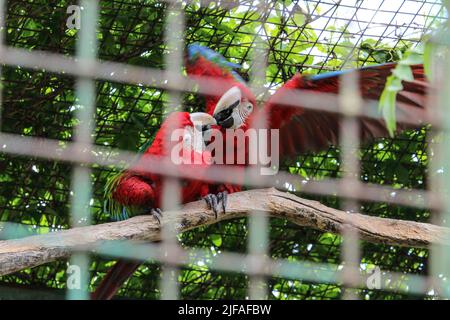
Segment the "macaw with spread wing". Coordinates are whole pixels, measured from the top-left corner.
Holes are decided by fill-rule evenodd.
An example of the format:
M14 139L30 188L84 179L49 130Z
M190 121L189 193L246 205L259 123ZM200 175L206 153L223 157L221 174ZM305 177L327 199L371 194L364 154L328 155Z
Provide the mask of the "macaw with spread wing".
M111 215L114 220L125 220L132 216L142 214L151 214L160 222L162 212L159 208L161 204L164 176L143 170L144 166L143 160L150 156L163 159L168 159L172 155L172 148L176 142L181 144L180 156L189 157L192 164L179 164L179 170L192 170L197 166L205 168L210 162L210 154L206 151L204 137L212 126L216 125L215 119L207 113L174 112L167 117L156 134L155 138L151 144L143 153L140 159L133 165L109 180L105 188L105 210ZM126 280L131 276L141 263L134 261L119 260L107 274L97 289L92 295L92 299L111 299ZM211 193L210 184L200 176L196 180L184 179L181 194L181 202L186 203L204 198L209 206L220 201L221 194ZM179 137L179 141L169 141L172 132L177 129L182 129L183 136ZM200 137L194 137L196 129Z
M297 106L289 105L284 98L283 105L279 102L290 93L297 89L311 93L319 93L338 94L341 76L347 71L340 71L310 76L304 76L297 74L276 91L268 100L262 108L258 109L255 97L242 78L237 74L236 69L240 66L229 62L220 54L210 49L197 44L192 44L187 47L186 67L188 75L194 79L199 79L199 86L206 86L208 82L200 81L201 77L207 77L219 79L224 84L215 88L219 92L214 95L206 95L206 111L215 117L219 126L226 128L247 130L256 127L261 112L265 113L268 129L279 129L279 145L280 159L291 158L308 151L320 151L338 143L341 122L339 114L310 109L301 107L301 101L295 101ZM425 118L427 94L429 86L424 74L424 69L422 65L411 65L413 81L402 81L403 89L397 94L396 107L396 113L402 113L402 119L407 119L406 123L398 123L398 129L403 129L422 126ZM384 88L388 77L396 66L395 62L358 69L360 95L365 100L379 100ZM378 137L388 136L388 131L384 120L366 117L360 117L361 140L365 141ZM243 146L234 146L238 148Z

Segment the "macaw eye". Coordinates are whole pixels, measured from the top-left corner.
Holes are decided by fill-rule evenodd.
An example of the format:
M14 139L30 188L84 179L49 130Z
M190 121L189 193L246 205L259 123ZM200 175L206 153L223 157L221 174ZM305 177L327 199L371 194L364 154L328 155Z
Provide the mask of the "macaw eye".
M246 108L249 112L251 112L253 108L253 105L252 104L248 104Z

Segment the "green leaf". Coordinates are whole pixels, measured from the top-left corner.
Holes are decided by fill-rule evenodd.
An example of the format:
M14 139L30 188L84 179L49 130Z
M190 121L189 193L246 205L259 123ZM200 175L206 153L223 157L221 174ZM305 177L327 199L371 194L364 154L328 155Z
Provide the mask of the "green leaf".
M401 90L403 89L402 83L402 79L396 76L396 74L394 71L394 75L389 77L386 83L386 89L390 91L394 91L396 93Z
M218 21L207 16L203 16L203 19L210 24L219 30L223 31L228 34L232 36L238 37L239 36L233 29L229 27L225 24L218 23Z
M407 65L422 64L423 62L423 56L420 54L416 52L412 51L409 51L401 61L399 61L399 65Z
M402 80L409 81L413 81L414 79L412 71L409 65L402 64L398 64L394 70L393 73L400 81L400 79ZM398 86L399 87L401 87L401 81L400 82L400 84L396 83L394 84ZM401 90L403 88L400 88L400 89Z
M222 244L222 238L220 234L211 234L209 237L215 246L220 247Z
M414 79L413 73L410 66L416 64L423 63L423 56L417 52L411 51L404 55L404 57L397 65L393 71L391 76L388 77L385 87L379 101L379 110L381 110L383 116L390 136L393 136L396 129L396 99L397 93L403 89L402 81L413 81Z
M293 19L292 19L297 26L301 26L304 25L305 21L305 15L301 13L296 13L293 15Z
M425 75L429 78L427 79L432 79L432 58L434 54L434 47L432 43L431 42L427 42L424 47L424 58L423 56L424 63L424 67Z
M380 98L379 103L379 108L381 111L385 121L390 136L393 136L396 129L396 115L395 111L396 105L396 96L398 92L402 89L401 80L393 75L388 78L385 88Z

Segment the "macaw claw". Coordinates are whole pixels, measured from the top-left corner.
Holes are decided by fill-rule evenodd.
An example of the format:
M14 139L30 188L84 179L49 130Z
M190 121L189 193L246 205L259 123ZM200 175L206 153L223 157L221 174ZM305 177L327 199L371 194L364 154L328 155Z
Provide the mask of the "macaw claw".
M160 223L161 225L162 213L161 209L157 208L152 208L149 213L157 219L159 225Z
M226 191L222 191L224 192L220 192L217 194L218 200L222 205L222 208L224 214L226 211L228 196L228 192Z
M216 194L210 194L206 195L203 199L204 199L209 209L213 211L216 219L218 218L218 214L219 204L221 204L221 207L224 214L226 211L227 199L228 193L227 191L223 191Z

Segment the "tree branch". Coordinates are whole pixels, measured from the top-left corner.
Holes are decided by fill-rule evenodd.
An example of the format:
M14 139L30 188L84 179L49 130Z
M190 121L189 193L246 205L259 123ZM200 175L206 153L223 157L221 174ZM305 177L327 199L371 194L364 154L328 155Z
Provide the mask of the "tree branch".
M203 200L184 205L181 212L166 212L162 221L162 226L169 223L175 223L179 232L190 230L202 226L216 223L225 220L247 216L255 211L265 212L273 217L286 219L298 225L334 233L340 233L344 227L350 226L356 228L362 239L371 242L410 247L426 247L433 243L450 243L450 229L430 224L368 216L356 213L348 213L327 207L316 201L308 200L271 188L241 192L229 195L227 213L219 213L219 217L216 221L212 211L207 209ZM23 269L37 266L57 259L68 258L73 250L82 246L92 246L104 240L132 240L157 241L161 239L160 228L153 216L138 216L125 221L75 228L43 235L39 235L18 239L0 241L0 275L6 275Z

